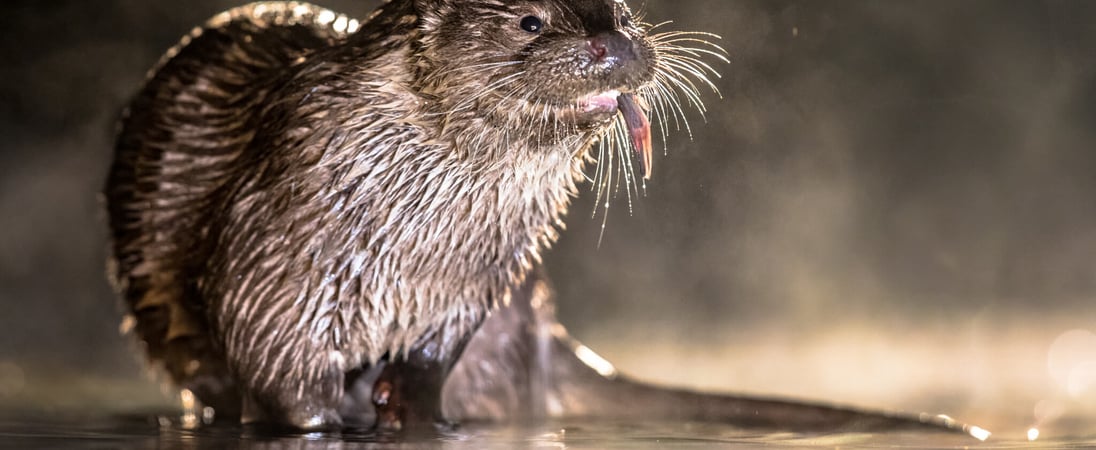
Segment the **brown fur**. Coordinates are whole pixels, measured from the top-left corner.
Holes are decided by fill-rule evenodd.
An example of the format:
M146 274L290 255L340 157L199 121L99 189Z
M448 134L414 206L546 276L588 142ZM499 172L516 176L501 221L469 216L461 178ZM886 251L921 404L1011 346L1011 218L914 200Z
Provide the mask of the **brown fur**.
M658 82L660 55L622 3L609 0L559 0L544 2L401 0L385 4L354 34L355 22L308 4L257 3L220 15L168 53L126 115L106 191L114 239L116 278L152 360L163 363L174 382L194 390L201 399L227 410L237 409L236 391L244 391L256 417L307 427L339 422L332 406L341 399L345 373L426 350L445 373L489 312L504 303L555 238L592 146L614 123L611 118L574 113L580 97L612 89L644 93L664 106L667 89ZM597 63L585 48L587 35L617 31L631 40L637 58L615 66ZM541 16L547 27L537 35L516 25L526 15Z

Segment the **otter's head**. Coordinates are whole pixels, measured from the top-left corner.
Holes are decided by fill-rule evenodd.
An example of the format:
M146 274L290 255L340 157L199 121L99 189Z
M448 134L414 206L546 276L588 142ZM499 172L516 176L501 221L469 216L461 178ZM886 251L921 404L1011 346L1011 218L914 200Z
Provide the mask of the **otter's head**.
M694 83L688 77L707 82L706 74L714 72L699 57L710 55L722 58L721 50L705 41L706 34L678 33L647 34L653 27L637 18L622 0L414 0L421 31L413 45L418 87L424 95L437 99L438 112L445 115L447 121L473 123L519 135L531 146L548 146L583 137L583 147L596 140L613 149L633 148L642 176L650 174L651 142L649 111L661 117L664 126L666 113L676 118L681 113L680 93L701 108ZM699 42L699 48L678 45Z

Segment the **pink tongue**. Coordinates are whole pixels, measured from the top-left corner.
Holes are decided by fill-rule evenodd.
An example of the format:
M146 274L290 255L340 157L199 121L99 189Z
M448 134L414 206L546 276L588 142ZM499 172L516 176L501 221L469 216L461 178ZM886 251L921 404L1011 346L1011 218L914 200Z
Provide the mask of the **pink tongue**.
M623 115L633 145L633 149L639 162L641 176L645 179L650 179L652 158L652 145L650 123L645 113L638 103L634 94L623 93L617 99L619 110Z

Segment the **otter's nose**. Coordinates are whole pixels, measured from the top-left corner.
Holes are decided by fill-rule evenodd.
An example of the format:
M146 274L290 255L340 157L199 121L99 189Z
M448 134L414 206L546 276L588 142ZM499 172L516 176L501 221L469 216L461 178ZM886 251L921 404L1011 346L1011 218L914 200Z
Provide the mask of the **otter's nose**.
M593 56L596 62L602 62L619 63L637 60L637 57L632 40L622 33L615 31L606 31L593 36L587 39L589 53Z

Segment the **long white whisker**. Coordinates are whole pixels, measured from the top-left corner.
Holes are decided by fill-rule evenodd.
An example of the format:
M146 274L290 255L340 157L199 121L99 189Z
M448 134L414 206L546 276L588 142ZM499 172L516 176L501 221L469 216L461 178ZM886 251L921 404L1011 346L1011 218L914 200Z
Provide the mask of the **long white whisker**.
M719 93L718 87L717 87L701 72L697 71L685 64L667 58L664 62L667 68L681 75L682 71L693 76L692 78L681 76L681 80L690 86L692 90L699 99L699 90L692 81L692 79L697 79L704 83L715 92Z

